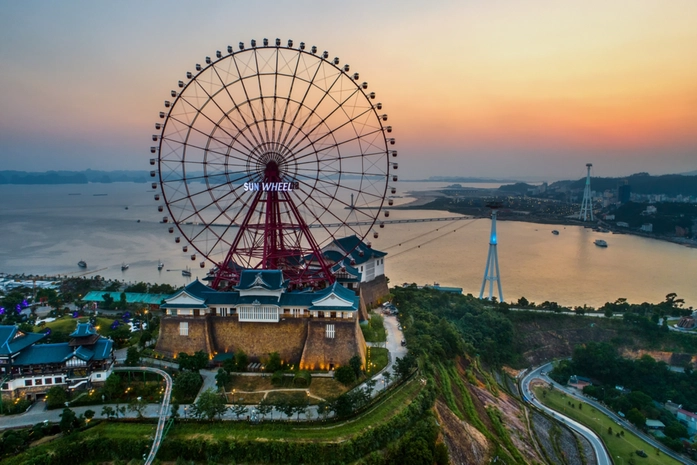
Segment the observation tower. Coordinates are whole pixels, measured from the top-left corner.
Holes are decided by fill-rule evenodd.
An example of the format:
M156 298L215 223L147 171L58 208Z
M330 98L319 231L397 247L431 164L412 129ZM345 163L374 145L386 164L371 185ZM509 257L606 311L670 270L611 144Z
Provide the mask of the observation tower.
M496 226L497 210L501 208L502 204L497 202L486 204L491 210L491 217L492 221L488 256L481 288L479 298L483 298L487 282L489 283L488 300L492 300L494 292L494 282L496 282L499 296L499 303L504 301L501 285L497 249L497 233Z

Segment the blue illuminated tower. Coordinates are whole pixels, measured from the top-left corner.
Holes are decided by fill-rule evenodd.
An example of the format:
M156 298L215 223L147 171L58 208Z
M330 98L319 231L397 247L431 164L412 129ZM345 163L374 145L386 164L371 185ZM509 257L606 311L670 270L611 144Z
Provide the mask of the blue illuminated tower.
M492 220L491 227L490 244L485 272L479 297L481 300L483 297L487 282L489 282L489 291L488 299L493 301L494 287L494 282L497 283L499 298L499 302L504 302L500 278L497 248L497 239L496 224L497 210L502 207L500 203L491 203L487 205L492 211L491 216Z
M591 182L590 175L592 165L593 164L589 163L586 165L587 169L587 176L586 181L580 214L579 215L579 219L583 221L594 221L592 202L591 190L590 183Z

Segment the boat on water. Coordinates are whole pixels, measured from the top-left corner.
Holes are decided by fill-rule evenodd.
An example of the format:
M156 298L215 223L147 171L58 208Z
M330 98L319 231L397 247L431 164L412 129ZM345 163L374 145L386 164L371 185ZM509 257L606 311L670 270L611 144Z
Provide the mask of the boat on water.
M157 267L158 271L161 271L163 269L164 265L164 263L160 261L158 261L158 263Z
M86 268L87 266L86 262L84 260L80 260L78 263L78 266L81 268Z
M559 231L557 230L552 230L552 232L551 230L552 234L557 235L559 235Z
M121 270L123 271L127 270L129 267L129 265L124 263L123 265L122 263Z
M607 247L608 245L606 241L601 239L598 239L594 241L594 243L595 245L601 247Z
M189 268L187 267L186 269L182 270L182 276L187 277L191 277L192 274Z

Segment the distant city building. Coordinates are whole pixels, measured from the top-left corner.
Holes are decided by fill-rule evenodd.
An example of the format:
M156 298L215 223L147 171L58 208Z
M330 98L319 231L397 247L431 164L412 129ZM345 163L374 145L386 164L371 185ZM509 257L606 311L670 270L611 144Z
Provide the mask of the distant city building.
M630 225L626 222L618 222L615 224L619 227L623 227L628 228L629 226Z
M651 223L644 223L640 228L641 231L650 233L653 232L653 224Z
M90 323L78 323L76 330L70 334L70 341L62 343L40 344L39 341L46 337L47 333L25 333L19 330L17 326L0 326L0 361L1 397L11 399L18 398L41 399L51 387L58 385L70 389L87 389L104 382L110 373L114 362L113 341L99 335Z
M631 187L628 183L623 185L618 186L618 197L619 203L623 204L628 203L631 199Z
M613 214L606 214L604 217L604 218L606 221L610 221L615 220L615 215Z
M657 209L656 206L652 205L648 205L645 211L645 213L648 215L652 215L657 213Z

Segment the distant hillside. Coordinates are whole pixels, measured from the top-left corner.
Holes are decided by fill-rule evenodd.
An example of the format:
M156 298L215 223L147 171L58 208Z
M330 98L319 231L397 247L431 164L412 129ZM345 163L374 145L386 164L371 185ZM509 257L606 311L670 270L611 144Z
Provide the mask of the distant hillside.
M656 176L651 176L646 173L638 173L627 177L609 178L603 178L591 177L591 187L595 191L615 190L626 181L631 187L632 193L641 194L664 194L673 197L678 195L689 196L697 196L697 177L687 174L679 174ZM552 183L549 187L550 189L566 187L570 189L583 189L585 184L585 177L575 181L569 180Z
M82 171L59 171L37 172L15 171L0 171L0 184L76 184L99 183L126 182L144 183L148 181L149 172L145 171L99 171L90 169Z

